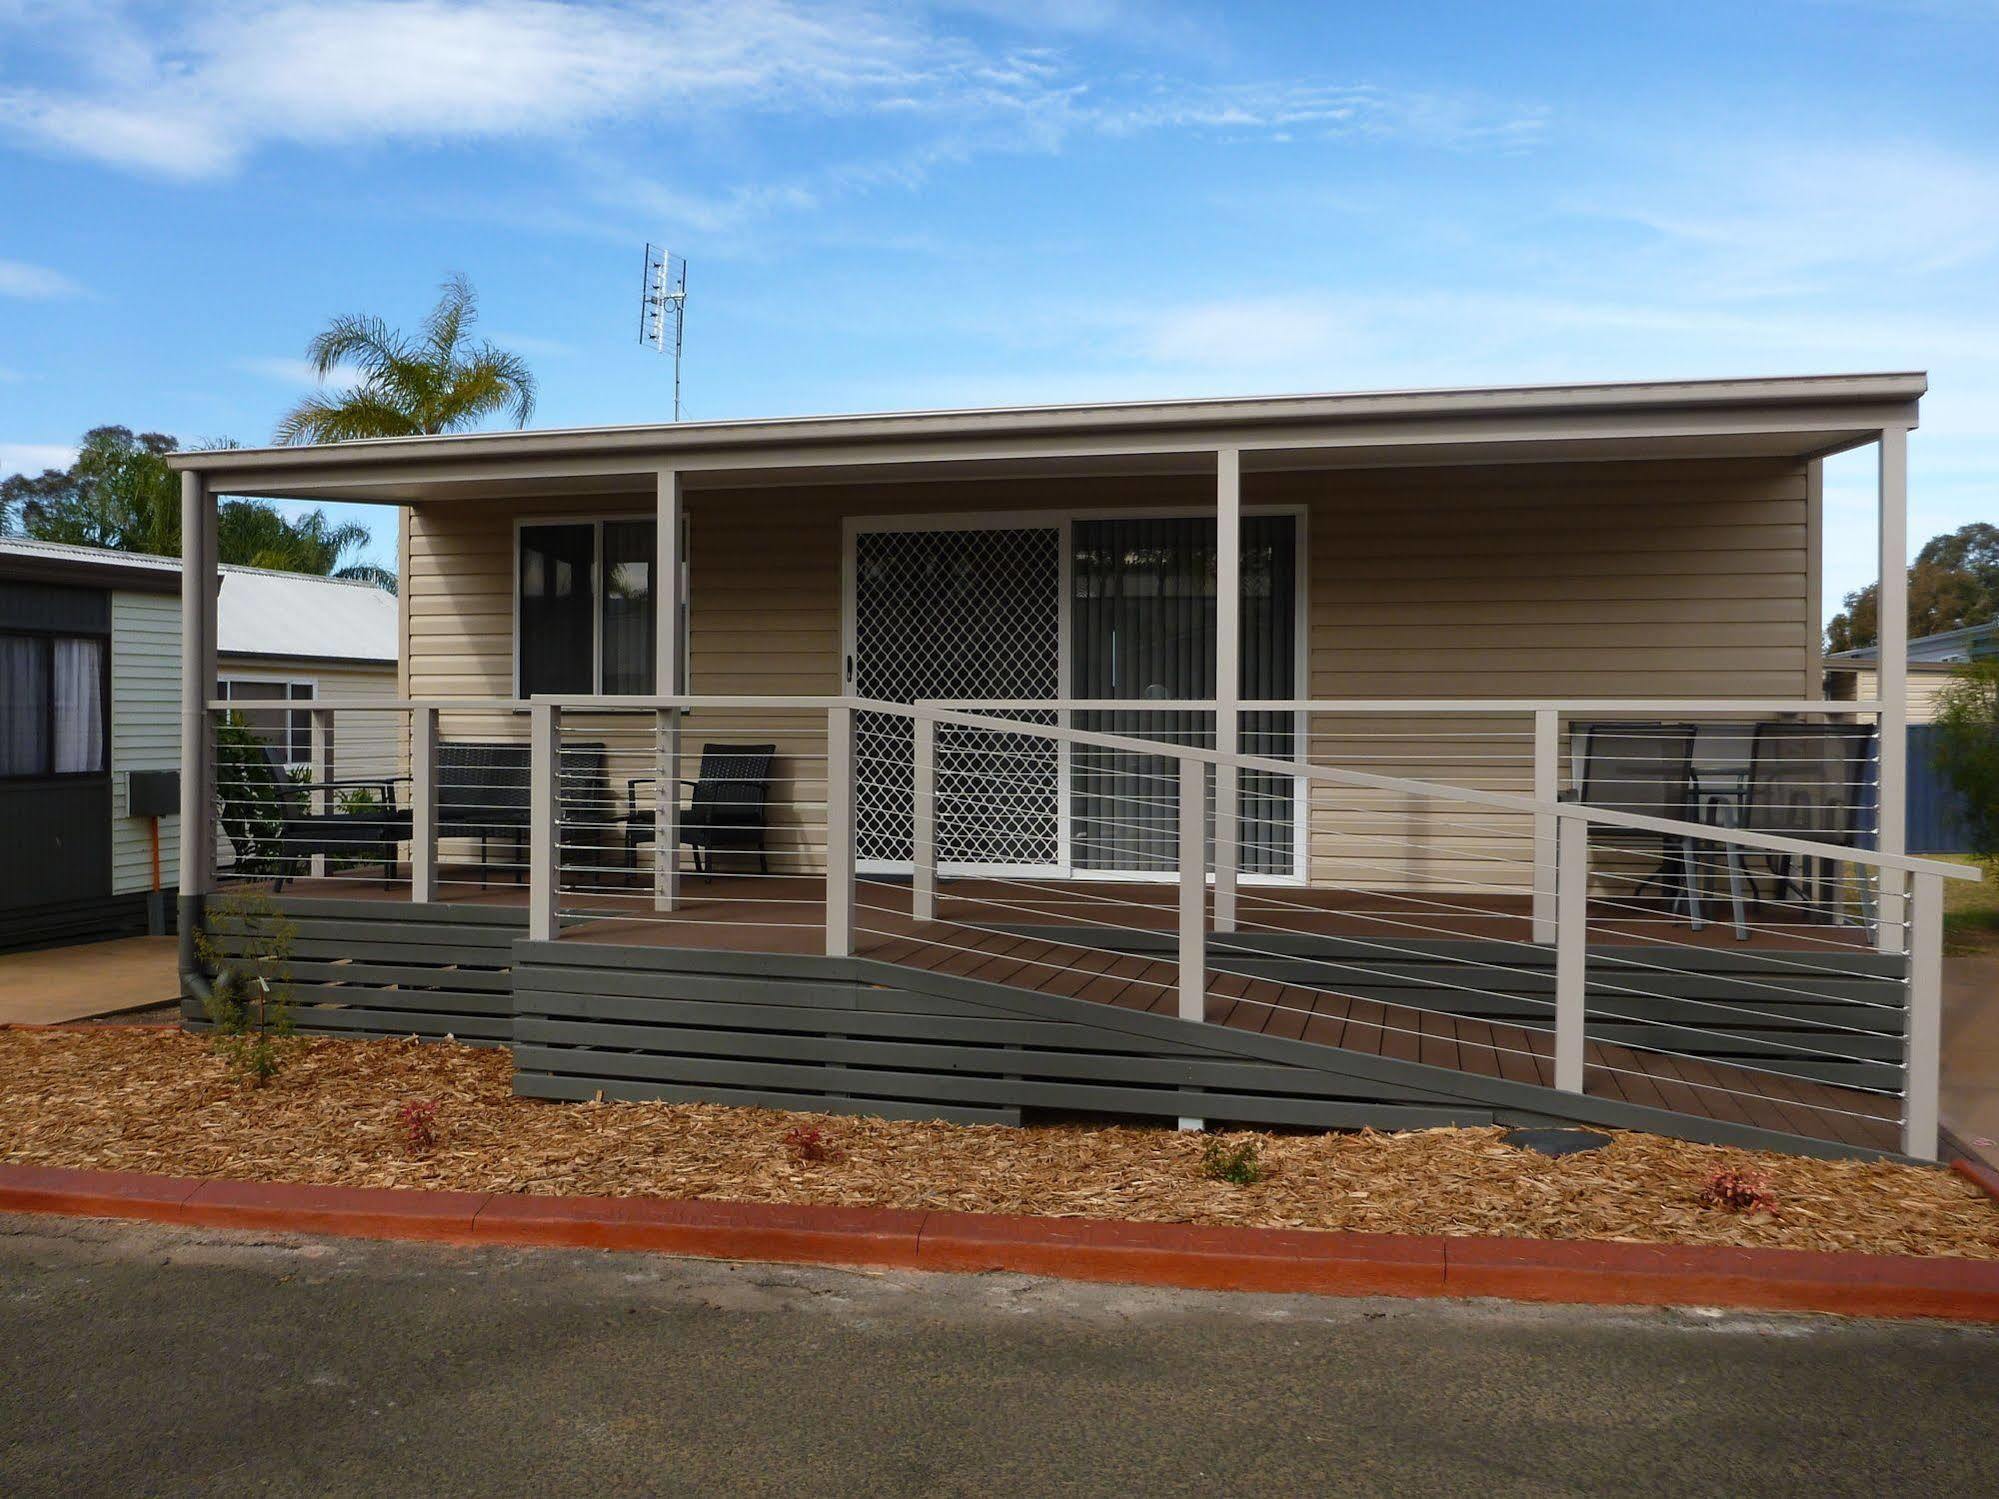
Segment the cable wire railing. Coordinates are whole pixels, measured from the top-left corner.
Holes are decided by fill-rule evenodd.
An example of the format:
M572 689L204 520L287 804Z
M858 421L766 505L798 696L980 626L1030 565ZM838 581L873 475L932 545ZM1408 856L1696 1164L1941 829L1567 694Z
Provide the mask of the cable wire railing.
M325 893L525 901L529 937L870 956L1555 1088L1570 1093L1933 1158L1941 882L1973 871L1885 852L1850 834L1868 780L1861 734L1758 731L1761 721L1849 726L1867 703L1253 704L1301 727L1237 740L1282 748L1280 756L1217 748L1215 704L1114 704L1121 727L1152 709L1177 715L1157 738L1080 726L1067 704L907 705L844 697L682 695L316 705L311 778L275 792L281 768L215 705L220 878ZM1809 782L1820 802L1779 801L1807 836L1727 818L1657 816L1634 788L1682 765L1685 718L1723 726L1763 759L1736 805L1754 807L1757 788ZM1432 740L1316 728L1371 713L1490 715L1492 737L1450 722ZM262 785L284 806L276 825L231 836ZM350 802L340 781L380 779L387 795ZM332 723L348 713L394 725L369 737ZM1718 891L1732 901L1733 921L1703 920ZM1397 773L1413 762L1445 781Z

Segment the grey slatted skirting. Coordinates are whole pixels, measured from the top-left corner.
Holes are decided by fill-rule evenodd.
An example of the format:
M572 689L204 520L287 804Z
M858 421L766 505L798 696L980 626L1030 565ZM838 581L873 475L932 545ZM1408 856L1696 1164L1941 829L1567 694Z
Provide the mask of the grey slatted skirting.
M296 928L290 965L298 1029L303 1033L354 1036L451 1036L467 1042L505 1043L513 1034L512 948L526 930L525 912L490 906L280 898L276 902ZM216 926L217 943L232 955L246 950L243 933ZM190 1025L206 1023L200 1002L184 997L181 1012Z
M734 954L585 943L523 943L516 950L515 1092L534 1097L695 1100L962 1122L1019 1123L1024 1110L1172 1118L1182 1116L1298 1126L1407 1128L1492 1122L1490 1108L1271 1057L1245 1056L1231 1035L1145 1015L1135 1031L1101 1024L1118 1013L1107 1006L973 984L866 960Z

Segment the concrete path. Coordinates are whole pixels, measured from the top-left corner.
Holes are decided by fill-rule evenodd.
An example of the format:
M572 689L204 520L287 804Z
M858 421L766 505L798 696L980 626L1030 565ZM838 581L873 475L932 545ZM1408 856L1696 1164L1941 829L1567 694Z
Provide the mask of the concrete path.
M11 1494L1010 1494L1963 1495L1999 1493L1999 1330L1817 1319L1176 1293L995 1277L874 1275L573 1252L469 1251L0 1217L0 1492Z
M156 1004L177 997L176 938L165 936L127 938L0 956L0 1023L47 1024L90 1018Z
M1940 1105L1944 1122L1963 1142L1990 1164L1999 1165L1999 952L1988 950L1947 957L1944 966L1943 995L1942 1070Z

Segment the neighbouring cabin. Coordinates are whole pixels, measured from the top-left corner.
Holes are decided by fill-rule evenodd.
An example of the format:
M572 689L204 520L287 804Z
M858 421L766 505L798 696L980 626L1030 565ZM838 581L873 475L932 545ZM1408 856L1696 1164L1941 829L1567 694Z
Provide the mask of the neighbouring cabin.
M0 809L10 854L0 865L0 951L171 930L178 871L181 748L181 579L178 559L0 536ZM366 584L225 566L217 590L217 666L213 690L280 766L303 773L326 765L333 746L331 720L322 712L315 744L315 708L396 691L398 613L394 597ZM378 717L342 725L354 762L401 768L401 731Z
M358 808L307 785L264 823L236 814L207 728L185 743L192 795L213 794L223 827L183 864L190 891L269 890L297 915L312 1025L345 1032L451 1034L513 1045L524 1093L695 1098L1008 1120L1045 1112L1334 1125L1474 1118L1575 1118L1835 1152L1932 1148L1928 933L1937 869L1904 858L1899 808L1905 776L1899 679L1875 702L1821 696L1822 459L1878 442L1887 555L1906 503L1902 464L1922 377L1889 375L1047 408L489 435L179 456L197 546L220 492L373 501L403 510L400 689L336 717L378 722L389 794ZM205 596L188 592L190 629L207 629Z

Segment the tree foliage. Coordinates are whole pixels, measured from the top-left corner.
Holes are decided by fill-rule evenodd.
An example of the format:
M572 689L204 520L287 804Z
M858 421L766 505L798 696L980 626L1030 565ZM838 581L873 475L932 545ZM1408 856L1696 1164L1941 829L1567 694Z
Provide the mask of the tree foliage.
M84 434L76 461L67 469L50 469L37 476L17 475L0 482L0 524L37 539L162 556L180 555L181 481L165 460L180 447L173 437L157 433L135 434L124 426L101 426ZM363 524L334 522L320 509L289 518L266 502L229 498L218 505L218 549L221 562L371 582L395 592L394 572L350 559L368 544L371 534Z
M1938 694L1934 722L1936 764L1963 798L1971 851L1987 866L1999 872L1999 661L1978 661L1953 671L1951 682Z
M1908 570L1909 635L1914 639L1999 619L1999 526L1976 521L1927 541ZM1877 644L1879 637L1878 584L1845 595L1845 608L1827 627L1827 649L1838 652Z
M308 343L307 359L322 381L343 366L359 370L359 383L344 392L313 392L282 419L275 434L278 443L326 443L371 438L436 434L468 428L503 410L520 427L533 415L536 383L524 360L485 341L472 342L469 331L477 319L477 295L465 276L453 275L415 336L390 329L381 318L362 314L337 317Z

